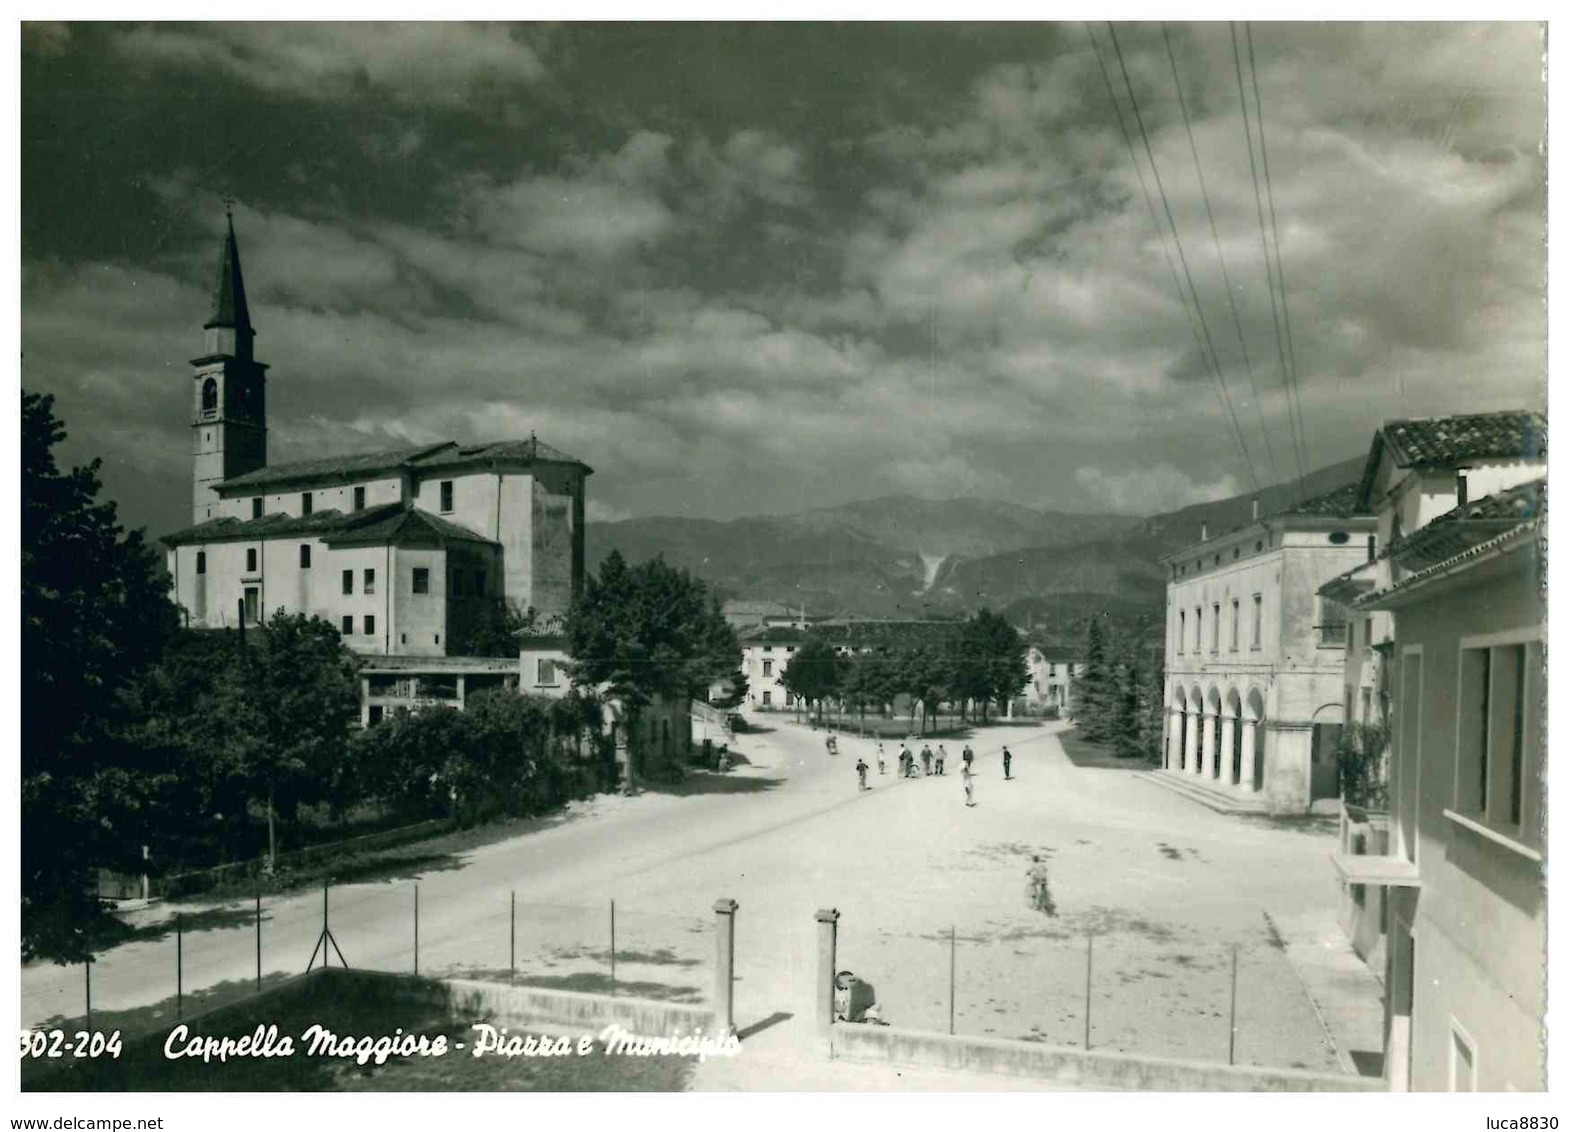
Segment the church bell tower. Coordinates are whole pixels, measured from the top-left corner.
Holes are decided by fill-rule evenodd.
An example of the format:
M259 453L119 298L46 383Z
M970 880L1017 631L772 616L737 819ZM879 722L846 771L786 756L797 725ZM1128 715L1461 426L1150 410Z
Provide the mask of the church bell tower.
M217 483L262 468L267 462L265 391L267 366L255 361L253 348L254 332L248 309L231 211L211 313L204 325L205 353L193 361L193 524L219 517Z

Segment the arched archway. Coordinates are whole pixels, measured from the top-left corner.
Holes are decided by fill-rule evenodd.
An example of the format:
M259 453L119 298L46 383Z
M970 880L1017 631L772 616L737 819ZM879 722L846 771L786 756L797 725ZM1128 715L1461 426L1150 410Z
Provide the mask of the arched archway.
M1254 791L1263 791L1266 776L1265 709L1262 695L1257 688L1251 688L1244 702L1243 776L1244 788Z
M218 393L216 379L209 377L204 380L201 389L201 410L204 414L216 411Z
M1183 769L1195 775L1201 773L1202 727L1202 715L1203 693L1196 683L1189 688L1187 698L1186 733L1186 761Z
M1187 735L1187 698L1183 688L1178 685L1173 688L1171 707L1169 713L1167 762L1166 769L1171 770L1185 769L1188 754Z

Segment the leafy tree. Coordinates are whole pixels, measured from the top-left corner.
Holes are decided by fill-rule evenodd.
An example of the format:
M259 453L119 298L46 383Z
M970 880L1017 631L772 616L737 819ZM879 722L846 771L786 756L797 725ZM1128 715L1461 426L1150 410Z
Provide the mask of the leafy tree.
M515 601L502 597L494 597L483 602L466 632L454 638L452 643L453 654L482 657L515 657L519 651L519 635L536 629L539 614L533 607L520 611Z
M966 644L965 651L971 655L977 675L975 685L978 690L973 696L983 704L983 719L986 705L995 701L1000 710L1028 684L1027 645L1016 629L1001 615L983 607L966 624L963 631Z
M816 705L819 721L822 713L822 701L838 692L843 665L830 640L815 633L810 633L791 658L782 676L782 682L788 691L810 705Z
M148 783L137 758L120 737L125 712L120 693L158 656L178 625L161 567L139 530L126 534L118 524L114 503L100 499L99 461L61 473L52 449L68 435L53 411L53 398L23 392L21 440L21 806L27 817L21 828L21 908L23 957L69 962L87 957L102 914L90 888L93 867L121 862L140 852L115 825L117 815L134 810Z
M565 623L574 684L599 689L625 704L629 736L640 733L635 725L639 712L657 697L668 700L698 696L709 684L740 669L740 646L732 627L724 619L717 600L701 580L656 558L630 568L619 551L613 551L601 565L599 573L586 579L583 592L570 610ZM636 751L630 773L636 774Z
M725 693L717 699L712 701L714 707L722 709L735 709L745 702L749 689L749 679L744 670L739 669L722 679L727 689Z
M910 696L912 722L915 704L919 703L923 710L922 733L926 731L929 722L935 720L952 670L951 662L937 648L925 643L918 643L901 651L899 669L901 691Z

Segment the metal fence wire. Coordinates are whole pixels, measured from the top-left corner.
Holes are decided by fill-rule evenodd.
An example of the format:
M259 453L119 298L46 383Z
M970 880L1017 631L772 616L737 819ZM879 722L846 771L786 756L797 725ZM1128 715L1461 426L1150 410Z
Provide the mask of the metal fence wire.
M280 896L256 896L203 907L170 906L137 921L129 939L81 965L30 964L21 981L21 1023L24 1028L119 1029L126 1035L161 1030L214 1007L254 995L279 980L325 965L447 978L467 978L690 1003L712 1002L715 931L712 915L679 916L621 900L574 904L522 900L512 891L452 892L414 880L389 883L334 886Z

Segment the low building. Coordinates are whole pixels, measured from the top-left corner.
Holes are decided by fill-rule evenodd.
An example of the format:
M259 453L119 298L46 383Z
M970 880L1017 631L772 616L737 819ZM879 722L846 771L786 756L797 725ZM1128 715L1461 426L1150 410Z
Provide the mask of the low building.
M1084 662L1064 653L1050 652L1031 645L1025 655L1029 678L1021 698L1023 712L1028 713L1054 710L1063 718L1071 716L1073 709L1073 688L1075 680L1083 674Z
M1387 1074L1394 1090L1540 1090L1546 1087L1545 1047L1546 965L1544 668L1545 602L1542 544L1545 479L1470 498L1393 540L1382 558L1387 570L1373 587L1353 600L1356 612L1393 614L1389 839L1384 853L1341 853L1334 860L1346 885L1388 892L1389 932L1385 961ZM1384 499L1387 510L1401 506L1398 495Z
M1336 749L1344 717L1342 681L1349 615L1343 604L1318 594L1320 585L1365 559L1376 544L1375 517L1360 507L1358 488L1351 486L1300 502L1278 513L1260 517L1256 502L1253 522L1213 537L1203 528L1197 542L1161 559L1168 572L1163 770L1230 795L1261 799L1271 812L1306 812L1317 799L1334 799L1338 793Z
M791 658L807 637L805 631L794 627L784 627L757 628L741 636L740 642L742 651L741 670L747 681L746 706L757 710L766 711L794 708L795 698L784 685L784 674Z

